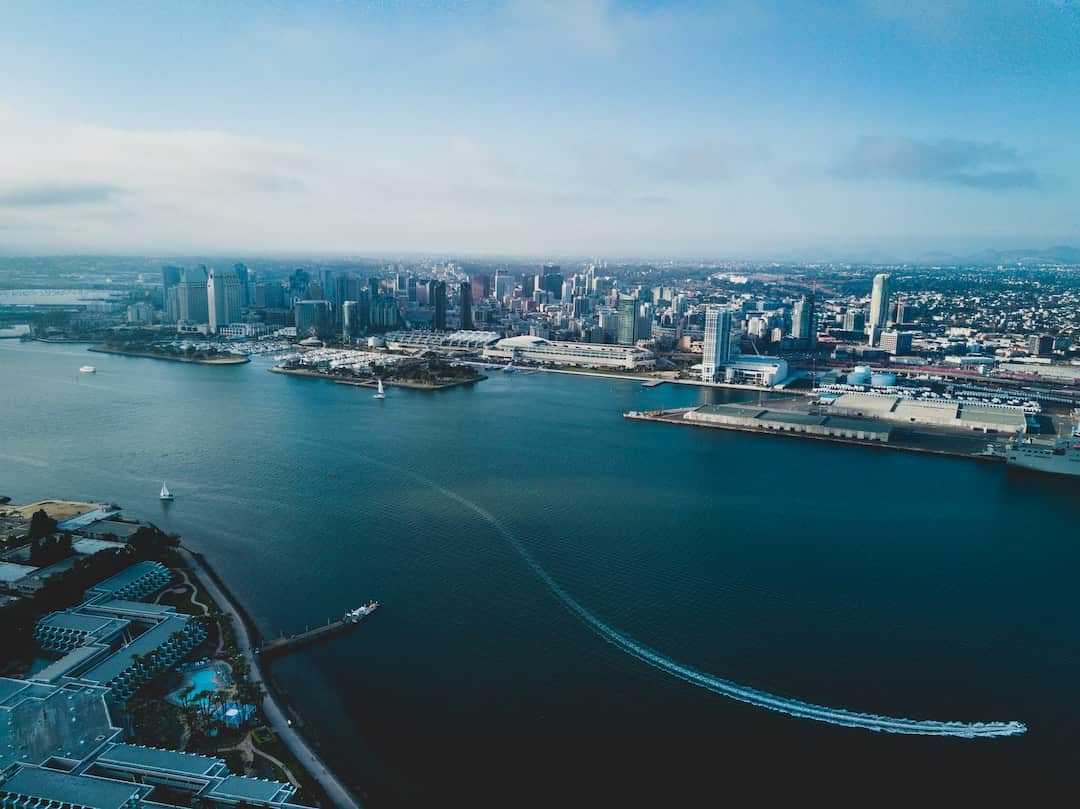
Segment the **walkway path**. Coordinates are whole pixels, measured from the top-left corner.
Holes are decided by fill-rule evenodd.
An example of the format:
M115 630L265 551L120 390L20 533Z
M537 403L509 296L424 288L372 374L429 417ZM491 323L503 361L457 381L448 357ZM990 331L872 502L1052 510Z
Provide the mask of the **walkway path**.
M224 613L232 619L238 649L250 666L249 676L252 682L262 685L266 693L261 708L266 721L283 742L330 798L341 809L362 809L362 805L336 777L323 760L297 730L293 728L284 711L270 692L259 666L259 657L255 655L253 645L246 626L235 604L218 585L198 559L185 548L181 547L179 551L202 586Z

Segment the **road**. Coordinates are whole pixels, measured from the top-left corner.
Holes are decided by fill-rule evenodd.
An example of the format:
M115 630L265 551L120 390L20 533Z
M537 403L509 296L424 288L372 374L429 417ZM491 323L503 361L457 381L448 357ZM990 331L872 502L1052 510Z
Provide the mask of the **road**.
M270 689L264 678L246 626L234 603L220 587L198 559L186 549L182 547L178 550L201 584L232 622L238 648L250 666L250 680L262 685L266 694L261 707L267 723L323 789L329 798L341 809L363 809L362 805L337 778L323 760L297 730L291 725L282 708L271 694Z

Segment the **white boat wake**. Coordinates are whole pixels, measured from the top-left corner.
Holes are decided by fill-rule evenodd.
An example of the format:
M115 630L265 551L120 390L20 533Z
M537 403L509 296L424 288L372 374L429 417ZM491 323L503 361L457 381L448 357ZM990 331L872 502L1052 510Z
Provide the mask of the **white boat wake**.
M605 622L574 599L552 578L519 541L514 533L486 509L457 493L411 472L396 469L401 473L423 482L473 512L494 527L556 598L603 639L628 654L660 671L727 698L801 719L809 719L833 725L886 733L967 738L988 738L1020 735L1027 731L1026 725L1018 721L990 722L971 722L924 720L892 717L818 705L758 690L687 666L639 642Z

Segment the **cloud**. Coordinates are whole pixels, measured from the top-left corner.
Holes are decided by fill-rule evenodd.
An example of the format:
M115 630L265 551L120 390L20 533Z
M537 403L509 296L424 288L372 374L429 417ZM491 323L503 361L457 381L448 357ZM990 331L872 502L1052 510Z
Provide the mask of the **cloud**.
M1032 188L1041 185L1041 177L1032 169L1024 165L1016 148L1000 143L946 139L932 142L898 137L862 136L832 171L835 176L852 180L887 179L952 185L980 189Z
M24 185L6 188L0 186L0 207L5 208L61 206L105 202L122 190L112 185L96 183L82 184L59 184L46 182L34 185Z

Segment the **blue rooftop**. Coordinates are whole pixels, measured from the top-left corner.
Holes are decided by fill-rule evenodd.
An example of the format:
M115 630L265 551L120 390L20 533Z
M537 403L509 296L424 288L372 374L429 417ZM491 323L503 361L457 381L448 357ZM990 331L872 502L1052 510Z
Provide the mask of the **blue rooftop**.
M220 774L227 767L222 759L195 754L138 745L117 744L103 752L97 759L100 763L151 769L194 776L212 776Z

